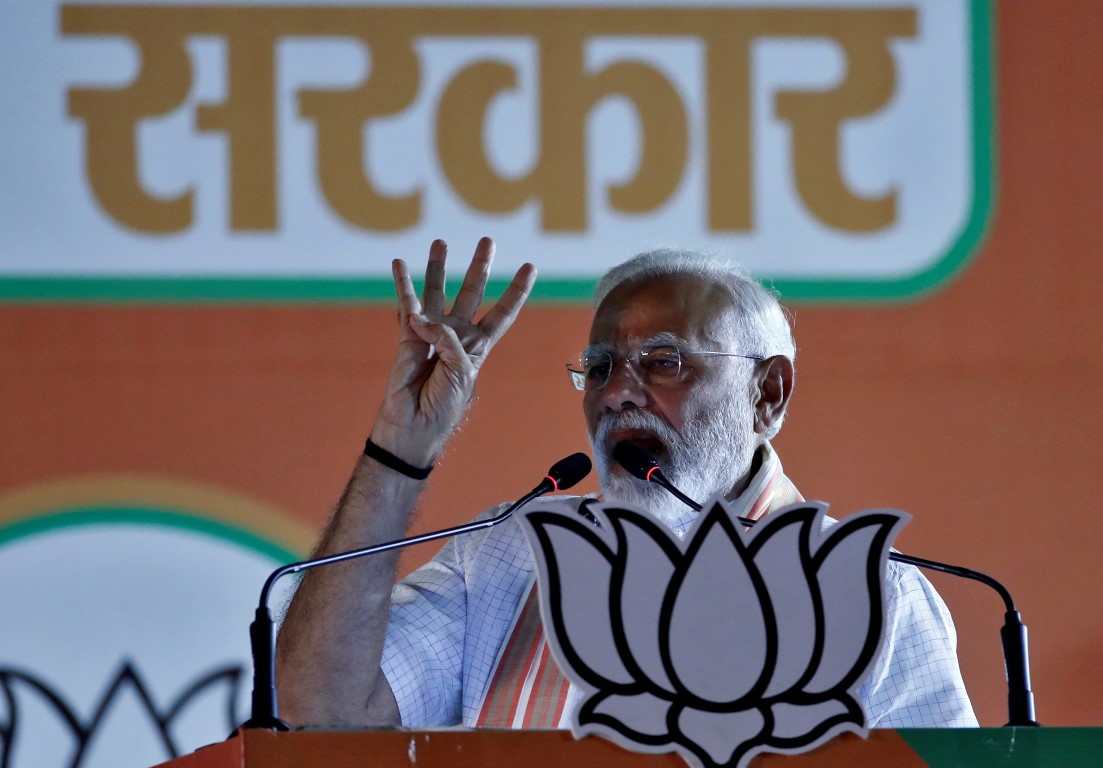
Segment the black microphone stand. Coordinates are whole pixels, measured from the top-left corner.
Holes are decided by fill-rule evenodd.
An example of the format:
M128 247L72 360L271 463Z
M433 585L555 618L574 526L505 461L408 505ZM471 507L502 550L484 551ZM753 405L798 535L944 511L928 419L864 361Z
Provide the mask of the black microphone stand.
M1005 726L1023 726L1036 727L1041 725L1035 719L1034 695L1031 690L1027 630L1008 590L996 579L976 570L911 556L891 551L888 558L895 561L978 581L992 588L999 594L1005 605L1005 624L1000 630L1008 689L1008 721Z

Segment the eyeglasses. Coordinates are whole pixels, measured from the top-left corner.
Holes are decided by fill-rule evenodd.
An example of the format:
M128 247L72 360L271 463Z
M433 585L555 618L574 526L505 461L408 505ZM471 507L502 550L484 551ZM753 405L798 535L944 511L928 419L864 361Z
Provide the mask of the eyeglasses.
M683 350L674 345L643 346L622 357L607 349L591 348L584 350L577 364L567 364L572 383L577 390L602 390L608 383L618 360L625 360L641 381L650 386L665 386L677 384L684 380L686 371L683 363L696 357L736 357L760 362L764 360L762 356L703 350Z

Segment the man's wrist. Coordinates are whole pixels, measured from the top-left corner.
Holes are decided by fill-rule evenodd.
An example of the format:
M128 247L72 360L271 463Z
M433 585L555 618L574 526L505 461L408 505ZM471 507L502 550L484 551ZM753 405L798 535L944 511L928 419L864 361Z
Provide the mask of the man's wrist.
M380 446L369 436L365 444L364 455L372 459L386 467L412 479L423 480L428 477L435 465L431 463L425 467L413 465L386 449Z
M413 428L405 423L395 423L380 413L371 426L369 436L373 443L394 456L415 467L425 467L433 465L441 454L447 435L442 435L430 430Z

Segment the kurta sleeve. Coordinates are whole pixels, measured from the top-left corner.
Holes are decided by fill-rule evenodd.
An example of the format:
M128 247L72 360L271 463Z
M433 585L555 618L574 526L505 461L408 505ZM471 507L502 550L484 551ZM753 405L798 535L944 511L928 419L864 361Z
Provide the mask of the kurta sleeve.
M886 573L886 611L885 642L869 678L861 690L861 698L867 714L870 727L891 728L914 727L974 727L978 724L962 679L957 657L957 636L949 611L931 583L916 568L889 561Z

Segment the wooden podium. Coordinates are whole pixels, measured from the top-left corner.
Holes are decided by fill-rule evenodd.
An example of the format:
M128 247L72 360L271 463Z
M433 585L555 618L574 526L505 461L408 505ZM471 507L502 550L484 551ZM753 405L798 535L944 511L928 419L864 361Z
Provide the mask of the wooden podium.
M163 764L161 768L555 768L592 766L596 768L685 768L685 762L675 754L647 755L626 751L602 739L591 737L576 741L566 730L400 730L381 731L304 731L281 734L263 730L242 730L233 738ZM752 761L751 768L895 768L992 767L1009 768L1096 768L1103 764L1103 728L988 728L980 729L873 729L867 741L848 733L804 755L788 756L763 753Z

